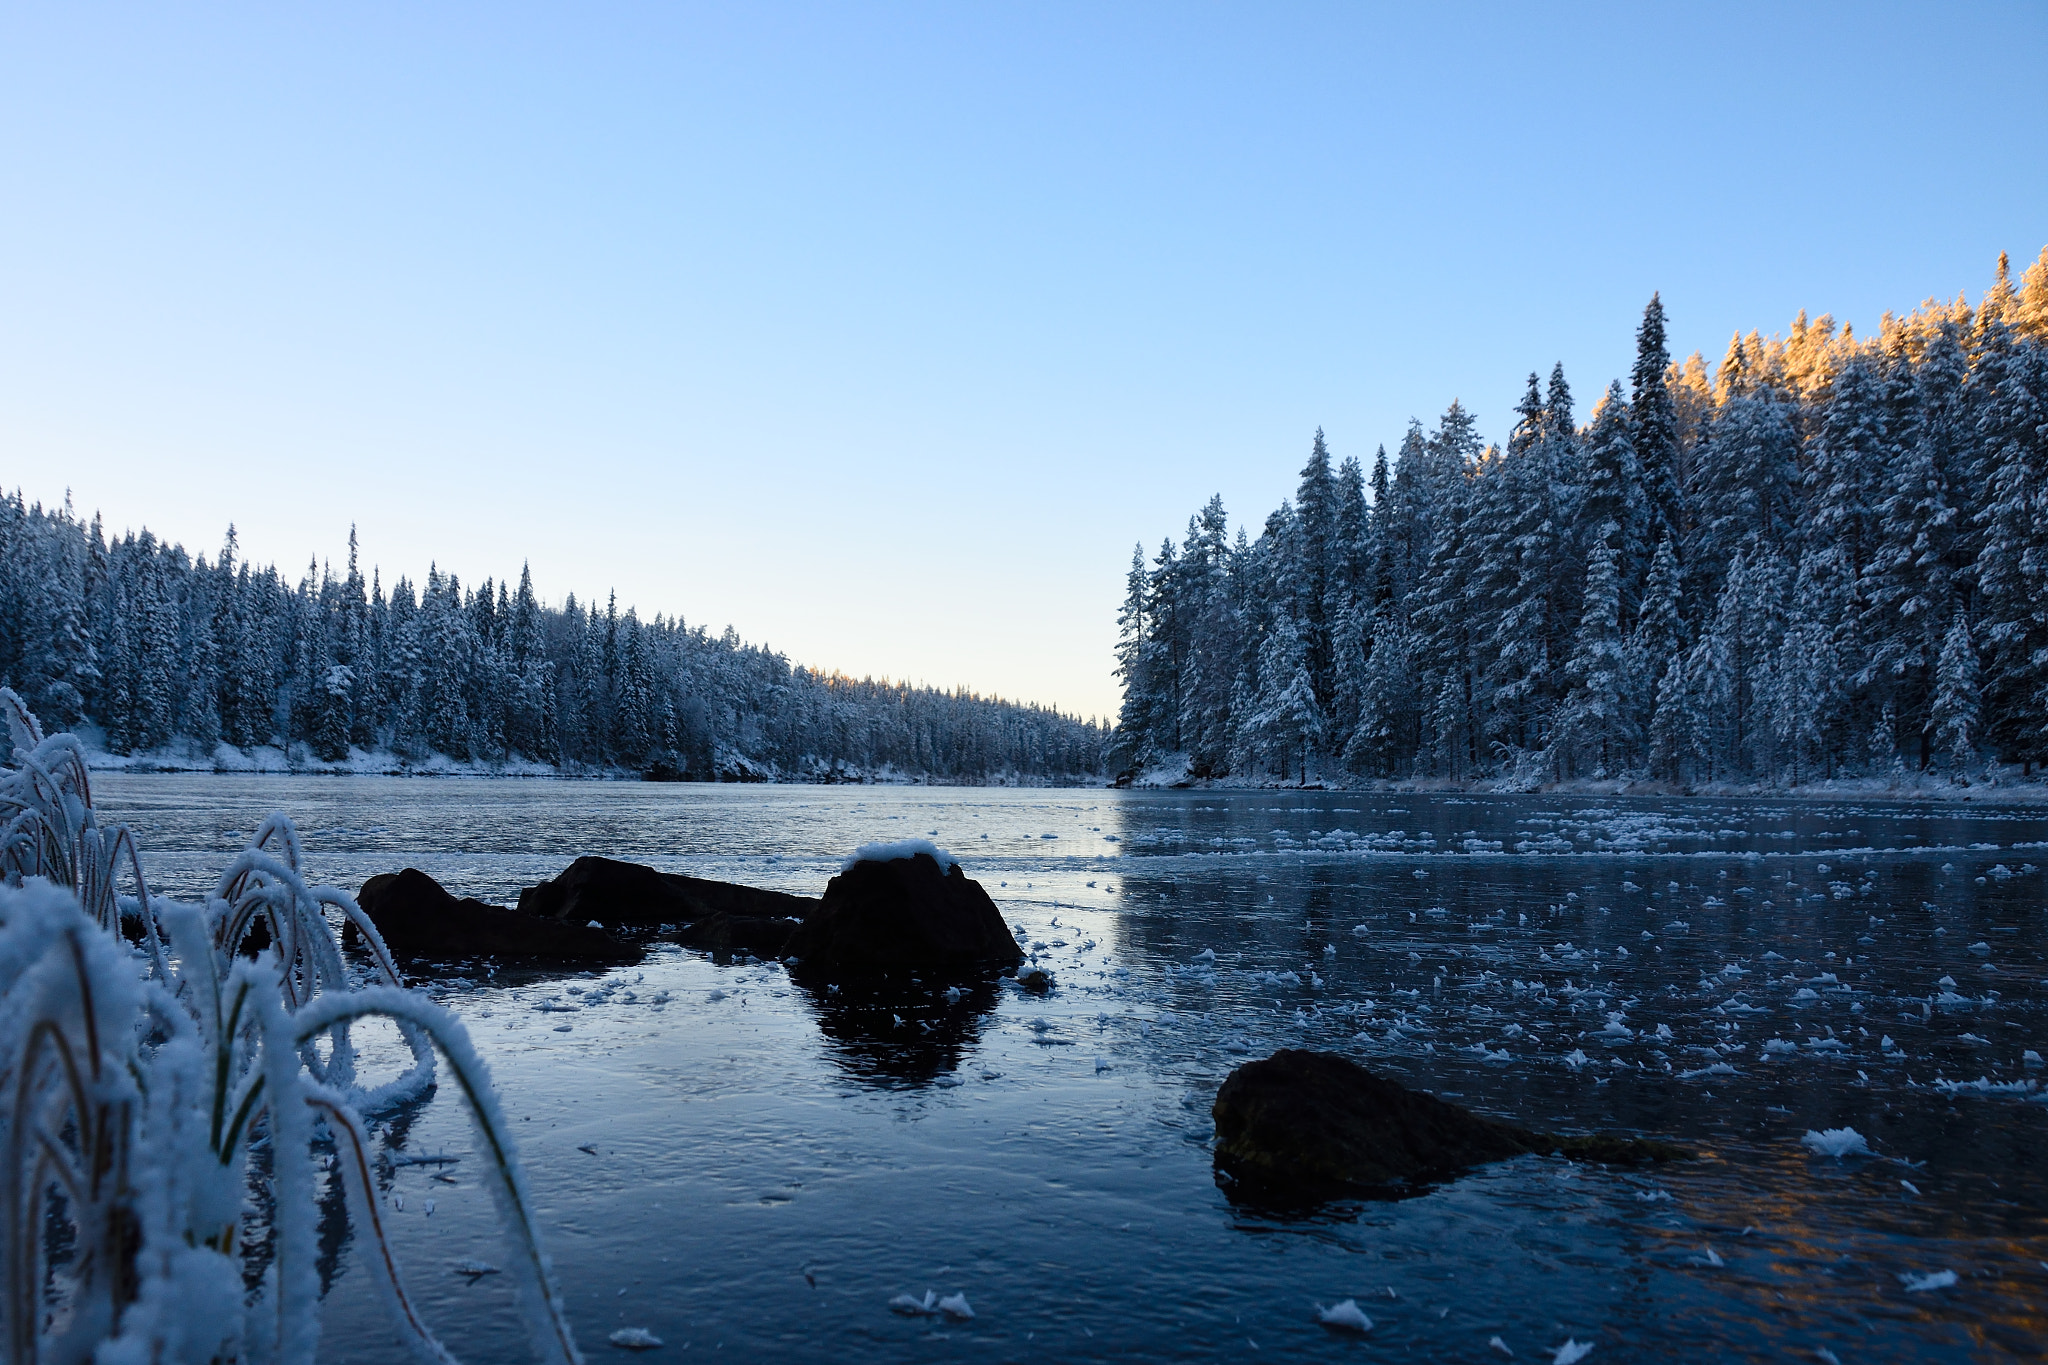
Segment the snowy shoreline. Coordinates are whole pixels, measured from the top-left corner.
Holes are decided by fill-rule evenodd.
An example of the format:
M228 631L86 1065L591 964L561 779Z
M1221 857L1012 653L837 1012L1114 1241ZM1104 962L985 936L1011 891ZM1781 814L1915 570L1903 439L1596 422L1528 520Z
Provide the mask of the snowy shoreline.
M1515 785L1500 779L1370 779L1341 774L1319 774L1306 784L1233 778L1193 778L1169 764L1145 770L1126 784L1133 790L1189 790L1291 792L1323 791L1429 795L1527 795L1680 799L1720 799L1752 797L1799 800L1864 799L1936 804L1972 802L2048 806L2048 770L2022 776L2016 764L1965 787L1954 784L1944 776L1927 774L1829 779L1787 786L1762 783L1673 784L1665 782L1581 779L1533 786Z
M574 764L553 765L525 760L493 761L456 760L437 752L412 760L386 750L351 749L347 760L317 760L301 745L288 752L273 745L244 750L222 743L209 754L183 744L138 754L118 755L88 744L86 752L89 771L144 775L230 775L496 779L541 778L572 782L665 782L632 769ZM840 765L787 773L738 756L723 756L717 777L672 779L684 785L818 785L1064 788L1101 786L1101 775L1074 774L1055 777L1007 772L972 780L904 772L888 765L872 769Z

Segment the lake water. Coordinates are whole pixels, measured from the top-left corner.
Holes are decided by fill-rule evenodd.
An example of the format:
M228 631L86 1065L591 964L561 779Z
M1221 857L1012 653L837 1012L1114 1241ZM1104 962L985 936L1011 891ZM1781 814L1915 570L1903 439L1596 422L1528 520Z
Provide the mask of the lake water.
M1544 1361L1566 1339L1596 1343L1592 1359L2035 1360L2048 1340L2048 1105L2027 1052L2048 1053L2048 819L1991 804L1382 796L1353 793L1037 791L100 775L98 805L137 830L153 884L190 897L273 808L297 819L315 879L354 889L369 874L417 865L458 893L503 902L587 852L814 895L859 843L916 836L954 851L1058 981L1043 1000L1005 989L950 1008L938 994L894 1003L901 1028L795 988L777 965L722 966L673 948L603 977L447 977L432 987L472 1030L513 1117L573 1322L594 1358L616 1327L647 1327L667 1343L652 1358L896 1361L1417 1358ZM1637 1172L1529 1158L1485 1168L1421 1197L1289 1217L1234 1206L1212 1175L1210 1102L1231 1067L1285 1045L1331 1049L1474 1108L1542 1129L1639 1131L1695 1146L1700 1160ZM385 1190L411 1283L443 1340L468 1362L523 1359L502 1276L468 1282L451 1264L499 1257L487 1199L458 1165L395 1167ZM331 1261L324 1359L388 1361L395 1349L336 1214L324 1229ZM394 1152L470 1151L460 1100L444 1091L377 1129ZM971 1323L892 1315L890 1297L965 1293ZM1839 1160L1806 1152L1801 1134L1845 1125L1863 1133L1876 1155ZM1364 1339L1322 1328L1315 1309L1351 1297L1375 1322ZM1945 1271L1954 1285L1913 1291L1904 1278Z

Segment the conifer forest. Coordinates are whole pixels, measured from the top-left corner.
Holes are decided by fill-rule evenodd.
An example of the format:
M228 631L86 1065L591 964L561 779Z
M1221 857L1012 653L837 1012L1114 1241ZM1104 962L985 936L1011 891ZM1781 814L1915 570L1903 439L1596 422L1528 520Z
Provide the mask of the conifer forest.
M524 571L516 588L487 580L473 590L435 569L417 586L402 577L386 591L375 571L364 578L352 534L346 568L338 575L316 561L297 582L240 558L233 527L213 561L143 531L109 538L98 519L24 503L20 493L0 498L0 682L26 698L53 730L88 726L111 754L198 757L273 746L301 763L346 764L352 754L407 763L510 764L705 780L939 780L965 783L1070 781L1099 774L1108 728L1043 707L794 667L779 653L659 615L646 622L614 601L543 605Z
M1118 666L1126 696L1109 757L1112 769L1278 782L1347 777L1491 782L1513 788L1579 780L1794 785L1819 779L1925 772L1969 783L2000 763L2019 774L2048 758L2048 248L2016 284L2002 256L1993 285L1973 309L1964 296L1884 318L1873 336L1801 313L1784 336L1736 336L1719 366L1669 358L1662 302L1653 297L1641 318L1632 373L1581 405L1560 367L1529 377L1504 446L1482 443L1474 415L1454 401L1430 431L1413 421L1395 454L1336 463L1319 430L1296 492L1249 538L1215 498L1151 556L1135 552L1120 620Z

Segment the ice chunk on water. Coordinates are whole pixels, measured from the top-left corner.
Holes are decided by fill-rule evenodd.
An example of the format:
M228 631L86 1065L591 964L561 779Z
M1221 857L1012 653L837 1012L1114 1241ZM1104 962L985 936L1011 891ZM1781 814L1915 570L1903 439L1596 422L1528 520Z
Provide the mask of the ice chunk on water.
M663 1341L645 1328L631 1327L614 1330L608 1338L613 1345L632 1350L642 1350L658 1348L663 1345Z
M1801 1139L1801 1144L1813 1153L1839 1159L1851 1155L1872 1155L1864 1136L1851 1127L1818 1131L1808 1130Z
M1360 1333L1372 1331L1374 1325L1372 1319L1359 1308L1354 1299L1348 1299L1327 1308L1317 1303L1318 1320L1327 1326Z
M937 1306L940 1313L953 1320L959 1321L970 1320L976 1316L964 1293L957 1293L940 1299Z
M1920 1292L1951 1287L1958 1283L1958 1274L1951 1269L1923 1274L1902 1273L1899 1277L1907 1292Z
M935 1314L938 1310L936 1293L927 1289L922 1299L908 1294L901 1294L889 1300L888 1307L894 1312L908 1316L927 1316Z
M1553 1349L1552 1365L1570 1365L1582 1359L1592 1351L1594 1342L1580 1343L1569 1337L1566 1342Z

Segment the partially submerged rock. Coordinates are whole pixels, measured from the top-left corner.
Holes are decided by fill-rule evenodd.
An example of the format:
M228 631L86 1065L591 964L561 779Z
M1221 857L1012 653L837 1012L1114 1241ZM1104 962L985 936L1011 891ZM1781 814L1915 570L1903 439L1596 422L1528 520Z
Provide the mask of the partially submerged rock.
M791 917L738 915L717 911L680 929L674 938L685 946L724 955L748 955L764 960L781 957L790 938L800 921Z
M800 918L818 905L817 901L784 893L658 871L652 867L596 856L581 856L555 878L521 891L519 909L529 914L581 924L594 920L603 924L648 929L697 923L721 913L737 919L776 920Z
M581 922L569 923L453 895L426 874L411 867L398 872L372 876L357 894L357 902L376 927L392 954L401 959L451 960L492 957L504 962L526 961L622 963L638 960L639 950ZM352 927L344 935L345 944L357 939Z
M1384 1197L1419 1192L1417 1187L1480 1164L1527 1154L1560 1153L1578 1159L1625 1165L1687 1158L1692 1154L1667 1143L1608 1135L1559 1137L1492 1120L1379 1075L1339 1055L1288 1048L1239 1067L1224 1082L1214 1103L1216 1168L1246 1193L1316 1198L1347 1194Z
M831 880L823 897L789 939L786 950L807 974L831 977L911 972L960 973L1016 965L1025 957L987 892L948 857L944 867L932 852L920 851L906 856L861 859Z

